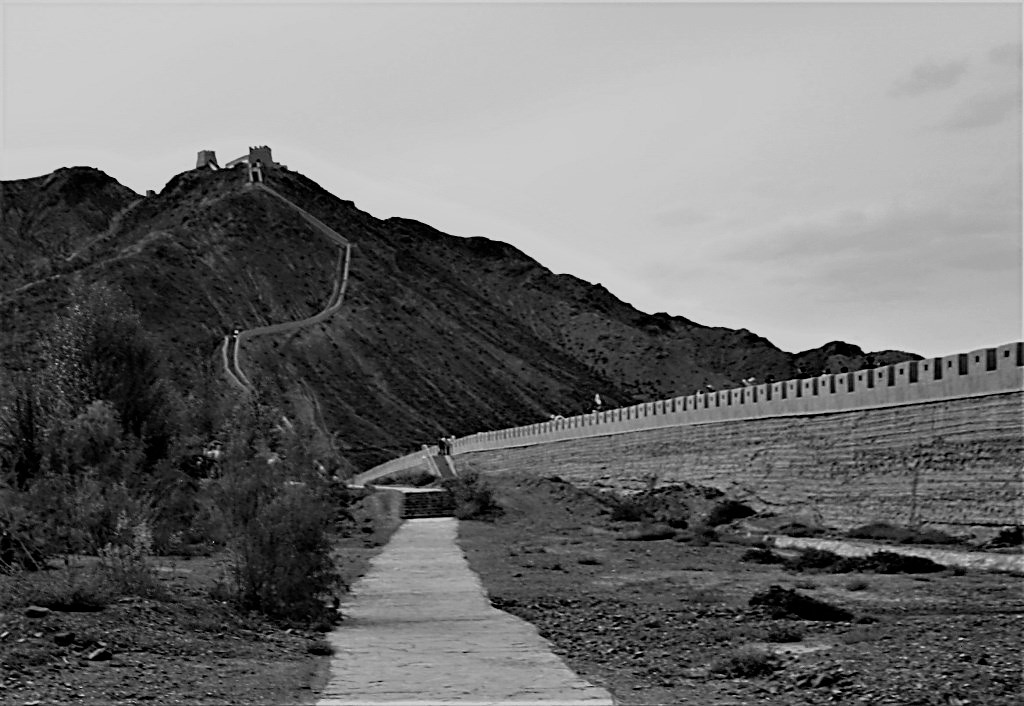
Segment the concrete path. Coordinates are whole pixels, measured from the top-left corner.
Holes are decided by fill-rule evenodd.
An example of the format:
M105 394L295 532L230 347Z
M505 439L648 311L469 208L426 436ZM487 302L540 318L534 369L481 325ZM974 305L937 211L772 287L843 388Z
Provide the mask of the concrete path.
M345 622L327 637L335 649L329 682L319 706L612 706L610 694L580 679L558 659L532 625L490 606L477 575L471 571L456 541L457 520L450 518L407 520L353 588L349 601L341 607Z

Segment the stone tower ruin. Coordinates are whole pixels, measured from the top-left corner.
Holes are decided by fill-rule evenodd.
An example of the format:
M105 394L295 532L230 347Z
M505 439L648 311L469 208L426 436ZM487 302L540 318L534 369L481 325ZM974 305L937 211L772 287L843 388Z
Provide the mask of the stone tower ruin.
M196 168L202 168L219 169L216 158L215 151L211 150L202 150L198 152Z

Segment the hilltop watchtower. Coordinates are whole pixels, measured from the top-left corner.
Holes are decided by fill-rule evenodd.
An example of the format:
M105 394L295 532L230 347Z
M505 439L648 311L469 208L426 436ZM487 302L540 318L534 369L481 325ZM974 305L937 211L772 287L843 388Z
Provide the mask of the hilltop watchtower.
M202 150L198 152L196 168L200 168L219 169L219 167L214 150Z
M275 164L272 157L270 146L263 146L249 147L249 156L248 160L250 165L254 165L257 161L261 162L265 170L270 170Z
M228 162L224 167L229 169L241 164L246 164L250 182L262 182L266 174L281 166L273 161L270 146L261 146L249 147L249 154Z

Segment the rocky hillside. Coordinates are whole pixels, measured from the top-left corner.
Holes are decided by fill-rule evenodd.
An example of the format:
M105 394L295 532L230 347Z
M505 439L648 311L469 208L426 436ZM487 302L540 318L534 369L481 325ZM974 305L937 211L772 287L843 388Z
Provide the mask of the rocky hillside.
M34 178L0 183L0 282L3 290L8 291L26 282L49 275L60 262L90 240L107 230L116 215L139 196L98 170L84 167L57 170L51 174Z
M736 384L747 377L782 379L823 369L860 368L871 355L877 364L915 357L897 352L867 354L841 341L794 356L749 331L705 326L682 317L640 312L602 288L568 275L557 275L510 245L481 238L454 238L419 222L402 218L376 219L297 173L284 170L273 176L274 188L354 243L350 282L343 310L325 323L294 335L257 339L245 347L243 363L251 379L293 415L309 419L330 433L349 466L362 468L436 438L589 411L598 392L608 407ZM68 285L75 279L111 282L129 294L147 326L163 343L175 375L186 385L200 385L215 370L219 343L227 331L308 317L324 306L330 294L338 250L292 209L265 192L248 188L243 170L189 171L174 177L158 195L143 199L99 171L77 167L44 177L3 184L3 258L0 273L0 362L11 371L36 364L38 328L67 302Z

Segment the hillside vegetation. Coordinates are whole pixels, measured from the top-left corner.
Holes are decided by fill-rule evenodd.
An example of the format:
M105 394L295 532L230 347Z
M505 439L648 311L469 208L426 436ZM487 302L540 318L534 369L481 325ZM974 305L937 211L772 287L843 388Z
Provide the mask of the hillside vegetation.
M354 243L351 276L343 308L327 322L297 333L247 342L242 353L247 372L266 400L279 406L288 418L317 429L323 459L345 472L362 469L447 434L459 435L591 410L595 393L609 407L740 384L746 378L779 380L825 369L858 369L870 360L858 347L840 342L794 356L751 331L706 326L677 315L642 313L602 288L567 274L555 274L510 245L478 237L458 238L405 218L376 219L295 172L280 170L271 177L273 188ZM37 331L67 306L73 282L110 284L124 292L165 358L169 377L183 390L207 389L218 371L220 343L227 331L305 318L324 308L330 294L338 249L291 208L266 193L248 188L243 170L189 171L175 176L157 196L141 199L99 171L76 167L47 177L4 183L3 267L13 275L0 278L0 360L9 377L44 364ZM915 357L897 352L871 354L878 364Z

